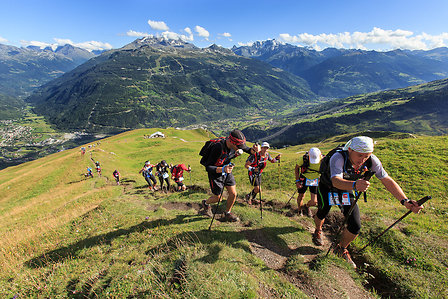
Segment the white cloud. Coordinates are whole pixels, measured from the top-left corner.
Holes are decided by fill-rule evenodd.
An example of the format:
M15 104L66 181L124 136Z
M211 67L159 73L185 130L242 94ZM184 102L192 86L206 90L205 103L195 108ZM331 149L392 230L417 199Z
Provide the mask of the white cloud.
M57 47L57 44L53 44L37 41L29 41L21 40L20 42L23 47L31 46L35 46L40 48L43 49L47 47L50 47L54 49Z
M220 34L225 37L230 38L231 36L231 34L227 32Z
M417 35L413 32L399 29L395 30L386 30L375 27L369 32L346 32L334 34L321 34L315 35L307 33L303 33L293 36L287 33L283 33L279 35L279 39L283 41L312 47L318 49L329 47L344 48L373 49L405 49L414 50L419 49L426 50L438 47L448 46L448 33L443 33L439 35L431 35L423 33Z
M169 28L166 24L166 23L162 21L158 21L148 20L148 23L151 28L155 30L164 31L168 31L169 29Z
M79 43L75 43L69 39L54 38L55 42L51 44L49 43L37 41L26 41L22 40L21 42L22 46L26 47L27 46L36 46L41 48L42 49L47 47L51 47L54 51L58 46L62 46L66 44L69 44L76 47L82 48L89 51L98 50L109 50L113 48L111 44L97 41L88 41Z
M4 43L8 42L8 40L0 36L0 43Z
M137 37L142 37L151 36L151 34L146 33L142 32L138 32L133 30L130 30L126 32L127 37L128 36Z
M204 37L207 41L208 39L209 38L210 34L206 29L202 27L197 25L196 27L195 25L195 30L198 34L199 36Z
M187 36L187 35L175 33L175 32L166 31L161 33L161 36L168 39L181 40L186 42L193 41L194 39L193 35L191 34Z
M255 42L251 41L246 43L238 42L238 45L242 47L243 46L248 46L249 47L253 45L254 43Z
M188 34L191 35L193 34L191 28L187 27L183 30Z

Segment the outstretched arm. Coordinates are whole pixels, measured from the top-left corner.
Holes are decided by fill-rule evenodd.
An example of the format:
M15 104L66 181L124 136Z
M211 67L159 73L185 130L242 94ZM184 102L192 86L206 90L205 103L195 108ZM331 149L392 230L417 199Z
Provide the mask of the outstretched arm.
M402 200L406 200L407 198L400 186L389 176L385 177L385 178L381 179L381 181L385 187L394 197L400 201ZM413 200L409 200L411 201L405 201L404 206L408 209L415 213L419 213L422 208L423 210L423 206L419 206L417 202Z

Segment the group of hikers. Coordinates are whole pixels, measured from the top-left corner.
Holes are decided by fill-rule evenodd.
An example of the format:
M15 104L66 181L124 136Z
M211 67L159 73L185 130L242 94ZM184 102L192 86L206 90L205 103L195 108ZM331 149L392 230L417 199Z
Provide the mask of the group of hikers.
M143 166L141 170L139 171L145 179L148 184L148 188L155 191L159 190L157 187L157 181L155 176L156 175L159 179L160 185L160 190L164 190L164 183L166 183L165 190L168 191L171 189L170 178L176 183L175 191L182 191L186 190L186 186L184 183L183 171L191 172L191 167L184 164L183 163L175 165L169 164L164 160L163 160L155 165L150 163L150 161L146 161ZM155 174L154 176L153 171L155 168Z
M334 252L343 258L352 266L356 268L347 248L360 232L361 226L360 213L357 201L362 193L366 201L366 192L370 185L369 179L374 175L378 178L387 190L407 209L417 214L424 206L413 200L409 200L401 188L393 178L389 176L378 158L373 154L374 148L374 141L370 137L358 136L351 139L343 146L337 147L324 156L318 148L314 147L298 158L294 169L296 189L291 199L297 191L297 211L300 216L305 215L314 219L315 227L312 237L313 243L317 246L324 246L322 229L325 219L334 205L339 207L345 219L341 238L334 248ZM270 145L266 142L248 147L243 133L235 128L227 137L218 138L207 141L199 153L202 157L200 162L206 170L212 195L206 199L202 199L200 213L214 219L217 209L212 212L212 205L221 201L224 189L228 192L225 210L222 220L233 222L240 220L231 210L237 198L236 181L233 173L234 165L231 160L244 152L249 155L245 164L252 190L244 197L248 204L253 204L261 190L262 173L266 166L268 161L272 163L281 163L281 153L274 158L268 153ZM155 165L146 161L140 171L147 183L150 190L158 190L156 176L160 179L160 190L171 190L170 177L176 184L175 191L186 191L183 175L184 171L191 172L191 167L184 164L169 165L164 159ZM304 204L304 195L309 188L311 199ZM119 172L115 169L113 175L119 185ZM98 174L101 175L101 168L98 160L95 164ZM92 170L89 166L87 176L93 177ZM317 207L316 211L312 212L310 207ZM261 207L262 202L261 194L259 201Z
M114 171L112 174L115 180L117 185L121 184L120 183L120 174L118 170L114 170ZM98 176L102 177L101 176L102 170L101 171L101 166L99 161L95 161L95 168L97 172ZM91 167L89 166L87 166L87 172L84 174L86 178L87 177L93 178L93 172ZM83 153L82 153L83 155L85 154Z
M312 238L314 245L323 246L322 226L333 204L338 206L344 215L347 225L343 229L341 238L334 248L334 252L343 258L356 269L356 265L352 260L347 248L360 232L361 224L359 208L357 202L362 193L366 192L370 185L369 179L373 174L377 177L388 191L403 205L409 210L418 214L423 207L413 200L409 200L401 188L385 170L380 161L373 153L374 149L374 142L370 137L358 136L351 139L343 146L337 147L324 156L319 149L314 147L298 159L295 169L295 181L298 195L297 200L299 215L306 215L314 218L315 228ZM248 170L249 180L253 189L244 197L250 205L260 191L261 175L268 161L273 163L280 162L281 154L273 158L268 154L269 144L265 142L248 147L243 133L235 128L228 136L207 141L201 150L201 163L207 172L212 196L202 201L200 213L209 217L214 217L211 205L220 201L225 187L228 193L223 220L232 222L240 220L231 211L237 197L236 182L233 173L234 165L231 160L243 152L249 154L245 166ZM304 195L309 187L311 200L303 204ZM309 209L317 205L317 210L313 215Z

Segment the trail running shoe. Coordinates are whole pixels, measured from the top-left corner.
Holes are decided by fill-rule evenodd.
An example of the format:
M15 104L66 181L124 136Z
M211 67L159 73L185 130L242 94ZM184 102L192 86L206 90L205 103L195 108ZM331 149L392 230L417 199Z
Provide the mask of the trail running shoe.
M357 268L356 264L355 264L351 258L351 257L347 249L345 248L343 248L338 244L336 248L334 249L334 253L340 257L341 257L344 259L355 269Z
M200 214L201 214L208 217L213 217L213 215L211 205L207 204L206 205L206 200L203 200L201 204L202 209L200 210Z
M224 221L233 222L239 221L239 218L235 215L229 212L225 212L224 215Z
M302 206L302 215L309 217L310 217L311 214L310 209L307 205L303 205L305 206Z
M248 205L252 205L251 193L248 193L245 197L245 199Z
M315 232L313 234L312 240L315 245L317 246L321 246L323 245L322 232L321 230L315 230Z

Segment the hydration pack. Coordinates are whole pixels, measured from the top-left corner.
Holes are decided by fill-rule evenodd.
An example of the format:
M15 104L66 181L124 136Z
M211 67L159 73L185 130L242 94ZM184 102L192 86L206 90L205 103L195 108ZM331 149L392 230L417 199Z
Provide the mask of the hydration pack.
M206 166L206 164L210 154L212 146L217 143L221 142L226 139L224 138L226 137L219 137L219 138L208 140L201 149L199 153L200 156L202 156L200 163L201 165Z

